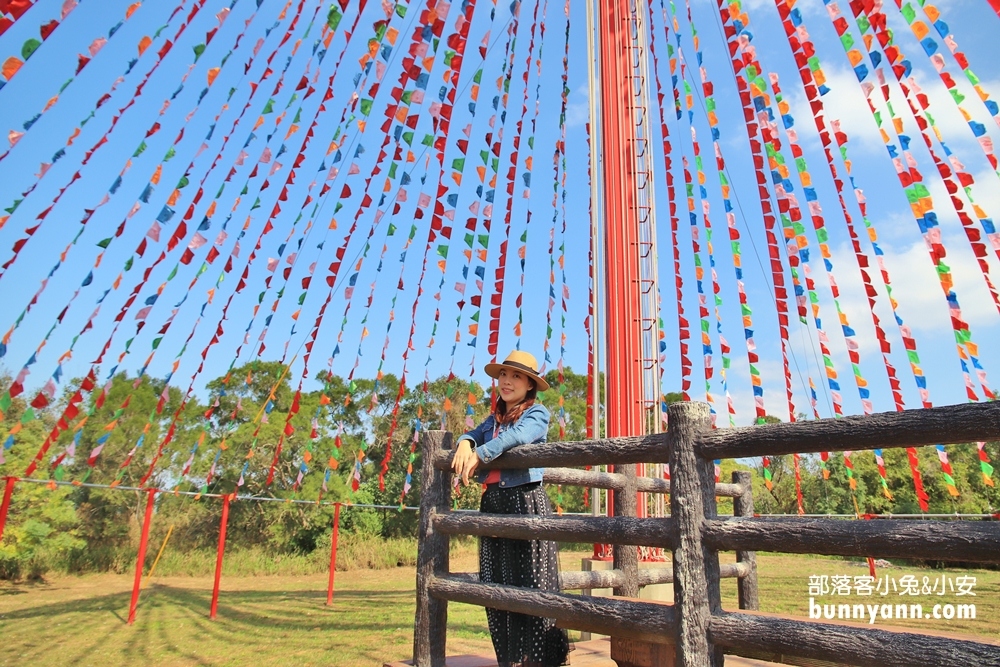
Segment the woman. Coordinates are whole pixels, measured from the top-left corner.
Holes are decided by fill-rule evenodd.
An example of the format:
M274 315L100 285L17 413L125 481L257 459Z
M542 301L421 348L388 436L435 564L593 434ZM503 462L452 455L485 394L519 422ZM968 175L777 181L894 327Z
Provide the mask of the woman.
M479 466L493 460L511 448L546 441L550 415L548 409L535 402L537 392L548 389L548 383L537 373L537 362L532 354L514 350L504 362L487 364L484 371L497 381L499 395L495 412L476 428L460 436L452 467L467 485L470 476L478 471L478 478L485 488L479 511L494 514L548 515L552 512L549 500L541 484L543 468L479 471ZM566 632L556 627L554 620L486 608L487 620L500 667L551 667L566 664L569 644ZM480 582L559 591L558 556L556 542L485 537L480 540Z

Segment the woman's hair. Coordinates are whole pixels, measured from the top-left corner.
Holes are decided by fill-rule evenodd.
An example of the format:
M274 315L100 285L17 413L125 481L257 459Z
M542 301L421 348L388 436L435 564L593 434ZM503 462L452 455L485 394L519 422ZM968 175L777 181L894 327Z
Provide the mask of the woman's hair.
M516 422L524 412L534 404L537 394L537 385L533 379L528 378L531 385L527 392L523 401L509 410L505 401L501 398L497 398L494 417L497 424L510 424Z

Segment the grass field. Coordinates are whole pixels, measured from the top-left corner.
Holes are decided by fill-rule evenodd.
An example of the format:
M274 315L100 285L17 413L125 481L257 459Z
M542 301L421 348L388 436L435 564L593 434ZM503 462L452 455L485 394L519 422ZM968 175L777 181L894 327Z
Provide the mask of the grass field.
M143 592L135 626L126 625L132 578L121 574L55 578L41 583L0 583L0 665L254 665L303 665L371 666L409 657L411 649L415 575L412 566L382 570L354 570L337 573L334 605L325 607L326 576L322 575L247 577L223 577L217 621L208 620L212 581L206 577L155 577ZM808 613L809 575L865 575L868 570L831 557L759 554L761 610L805 617ZM1000 572L892 568L877 573L898 579L905 574L933 577L969 575L977 577L975 598L925 596L905 600L925 605L971 601L977 604L976 621L876 621L875 627L885 624L1000 639ZM483 609L454 603L449 607L449 654L490 652ZM475 555L468 547L453 557L453 571L475 570ZM724 607L736 608L735 582L724 581ZM562 558L565 570L579 569L582 553L563 553ZM854 596L842 601L828 596L821 601L884 602L877 594L869 600Z

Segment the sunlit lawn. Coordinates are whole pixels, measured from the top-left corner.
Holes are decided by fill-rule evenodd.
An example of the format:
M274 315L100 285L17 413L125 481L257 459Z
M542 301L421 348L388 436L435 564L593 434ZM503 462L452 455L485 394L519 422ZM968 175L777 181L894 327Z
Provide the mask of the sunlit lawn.
M208 620L213 580L206 577L155 577L142 593L135 625L126 625L133 577L122 575L96 575L56 578L44 583L0 584L0 665L296 665L370 666L411 657L415 570L411 567L386 570L360 570L337 573L334 605L325 607L327 578L323 575L223 578L216 621ZM476 653L490 649L483 609L454 603L449 608L449 653ZM474 570L472 554L458 557L454 569Z
M973 635L995 641L1000 639L1000 571L955 569L937 570L906 567L877 568L876 576L880 579L886 576L899 582L904 575L913 574L922 585L926 576L931 589L936 578L976 577L975 596L935 595L903 596L891 591L885 597L877 592L870 596L851 595L847 597L828 595L816 599L816 603L837 604L922 604L926 615L934 605L975 603L977 615L975 620L894 619L890 621L878 618L871 627L877 628L886 626L916 628L926 631ZM870 574L865 561L850 562L838 557L808 555L758 554L760 611L807 618L809 613L809 576L814 575L848 575L852 578ZM728 609L738 609L735 580L723 580L723 606ZM730 555L723 554L723 562L736 560Z
M100 575L55 578L44 583L0 584L0 665L303 665L371 666L410 657L414 606L414 569L410 568L337 572L334 606L325 607L326 577L321 575L223 578L217 621L208 620L212 581L206 577L155 577L142 595L136 624L126 625L132 576ZM761 610L799 616L807 616L809 575L836 574L864 575L868 570L834 557L759 555ZM907 573L926 575L977 576L976 599L978 618L974 621L877 621L875 625L909 625L931 630L978 635L995 640L1000 639L1000 572L947 570L937 571L894 568L878 572L898 578ZM490 648L483 609L454 603L449 607L449 654L489 653ZM453 558L453 571L475 570L475 554L469 551ZM723 582L724 606L735 609L735 582ZM964 602L963 598L930 596L913 599L928 608L936 602ZM584 554L563 553L563 569L577 569ZM866 602L853 596L847 602Z

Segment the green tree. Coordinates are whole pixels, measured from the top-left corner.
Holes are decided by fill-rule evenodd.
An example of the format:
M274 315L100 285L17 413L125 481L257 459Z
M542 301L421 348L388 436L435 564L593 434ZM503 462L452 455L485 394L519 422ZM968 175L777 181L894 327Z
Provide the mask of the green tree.
M15 484L3 537L0 541L0 579L25 577L38 578L51 568L69 569L75 551L85 544L80 536L79 523L69 489L62 487L53 488L22 481ZM41 446L55 422L53 415L60 406L28 412L29 406L23 395L14 398L0 420L0 443L7 441L13 430L17 431L13 438L14 443L8 451L0 450L6 460L2 474L13 476L22 474ZM4 373L0 378L0 386L6 393L13 379ZM4 488L7 482L0 480L0 488Z

